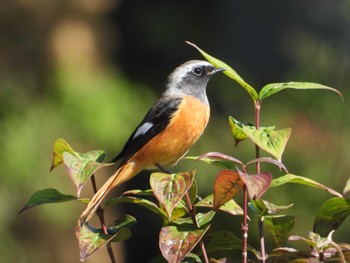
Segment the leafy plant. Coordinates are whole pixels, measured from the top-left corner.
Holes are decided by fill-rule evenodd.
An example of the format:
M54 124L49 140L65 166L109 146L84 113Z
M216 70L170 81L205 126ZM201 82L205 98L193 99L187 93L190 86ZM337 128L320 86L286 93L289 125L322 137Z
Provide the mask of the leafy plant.
M186 158L222 168L216 177L213 188L213 193L203 198L198 196L198 190L195 178L196 170L177 173L154 172L150 177L150 190L128 190L120 196L106 201L96 212L101 224L101 228L95 228L87 222L79 222L76 228L76 235L79 243L81 260L85 260L98 250L106 246L112 262L116 262L110 243L126 240L132 236L132 228L137 220L130 215L124 215L107 226L104 217L105 212L110 206L125 203L142 206L162 219L164 223L159 235L159 247L163 257L157 257L151 262L209 262L209 254L216 251L238 250L242 251L242 262L248 262L248 252L262 262L336 262L345 262L350 260L350 245L333 242L332 235L350 214L350 201L344 197L349 192L350 178L347 182L342 194L318 182L303 176L291 174L282 162L282 157L292 131L290 128L277 129L273 126L260 126L260 115L261 103L272 95L285 89L307 90L314 89L329 90L335 92L342 98L342 94L335 89L317 83L299 82L273 83L262 87L259 93L245 81L227 64L213 57L188 41L214 66L227 69L223 72L247 91L253 103L255 111L255 121L254 125L241 122L230 116L229 121L230 129L236 145L243 140L250 139L255 146L255 155L250 162L245 163L234 157L218 152L211 152L198 156ZM63 164L76 189L76 196L63 194L55 189L46 189L35 192L20 212L41 204L72 201L89 202L89 198L80 198L80 193L87 181L91 181L95 194L97 190L93 173L112 164L103 162L105 153L99 150L82 153L76 152L64 139L57 139L54 146L51 170ZM297 218L286 213L293 204L277 205L263 198L264 193L273 187L277 187L291 183L308 186L328 192L332 197L321 206L314 220L314 228L307 238L289 235L295 224ZM242 217L242 239L227 231L210 232L211 225L217 213L227 213L234 217L238 216ZM248 207L256 215L260 238L260 249L248 245ZM285 241L303 241L311 248L307 251L302 251L289 247L284 247ZM261 163L267 163L277 167L286 174L275 178L271 171L261 171ZM276 248L268 252L265 248L264 227L269 231ZM233 199L242 192L244 202L240 205ZM227 258L219 259L210 258L210 262L230 262ZM265 152L272 157L260 157L260 151Z

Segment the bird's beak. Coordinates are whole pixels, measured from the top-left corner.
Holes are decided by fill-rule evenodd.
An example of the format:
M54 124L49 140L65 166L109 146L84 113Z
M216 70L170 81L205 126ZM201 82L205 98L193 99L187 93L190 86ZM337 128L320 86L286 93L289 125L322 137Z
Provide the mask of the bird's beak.
M209 78L210 77L219 72L225 71L227 69L223 68L215 68L210 72L208 74Z

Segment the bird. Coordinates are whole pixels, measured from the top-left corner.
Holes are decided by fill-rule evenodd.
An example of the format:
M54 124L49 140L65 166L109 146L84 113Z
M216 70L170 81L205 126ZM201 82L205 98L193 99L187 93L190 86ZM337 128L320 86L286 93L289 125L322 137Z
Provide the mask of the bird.
M217 68L207 61L197 60L190 60L176 68L169 76L166 83L164 91L156 102L152 106L126 142L120 153L111 162L120 162L116 171L102 186L95 194L79 218L86 222L91 218L106 195L115 187L129 180L143 170L157 169L158 168L164 171L174 166L189 150L194 143L199 139L207 125L210 115L210 109L206 91L207 84L211 77L217 73L226 70L223 68Z

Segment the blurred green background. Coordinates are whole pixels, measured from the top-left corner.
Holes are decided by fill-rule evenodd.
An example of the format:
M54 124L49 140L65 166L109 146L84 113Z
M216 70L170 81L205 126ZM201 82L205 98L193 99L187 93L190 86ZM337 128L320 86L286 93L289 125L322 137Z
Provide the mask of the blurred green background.
M66 194L74 194L74 189L61 166L49 174L53 142L56 138L63 137L79 152L100 149L106 150L108 160L118 153L129 135L161 91L167 75L178 65L190 59L202 59L196 50L184 43L187 39L232 66L247 82L258 89L271 82L301 81L317 82L339 89L345 96L344 102L334 93L323 91L284 91L267 99L262 106L262 126L276 125L277 129L291 127L293 131L283 159L290 172L314 179L341 192L349 175L350 135L350 109L348 99L350 80L350 2L343 0L285 0L213 1L205 0L183 1L43 0L12 1L6 0L0 3L0 196L0 262L79 262L78 248L74 232L76 221L84 206L78 202L41 206L16 215L32 193L40 189L54 187ZM243 142L235 148L227 120L228 114L243 122L254 122L253 105L244 90L222 75L212 80L207 90L212 109L211 121L204 135L189 153L195 156L210 151L221 151L246 161L254 158L254 147L249 141ZM138 219L132 239L113 246L120 262L146 262L159 253L157 245L161 220L146 210L131 205L115 207L110 220L123 213L129 213ZM268 191L265 198L278 205L295 204L287 213L297 216L294 234L305 236L311 231L315 215L320 205L331 196L323 191L296 185L289 185ZM212 183L219 169L190 161L181 161L176 170L197 168L197 177L202 196L212 192ZM228 229L240 237L241 219L222 214L216 218L215 229ZM350 225L348 218L333 237L338 242L349 242ZM124 189L148 189L148 175L135 177ZM248 242L258 248L256 221L252 215ZM85 262L109 262L103 249ZM96 177L100 186L110 171L106 171ZM91 196L91 188L88 184L82 195ZM267 235L267 251L274 247ZM283 174L275 169L272 175L279 176Z

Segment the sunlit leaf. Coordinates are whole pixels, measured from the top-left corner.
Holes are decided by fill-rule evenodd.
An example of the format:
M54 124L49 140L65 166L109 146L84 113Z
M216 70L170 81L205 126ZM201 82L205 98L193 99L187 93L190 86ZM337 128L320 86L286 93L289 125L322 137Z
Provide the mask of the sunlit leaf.
M133 190L129 190L125 191L122 195L129 195L146 196L152 196L153 194L153 193L152 189L143 190L135 189Z
M250 95L253 100L254 101L258 100L258 95L255 89L252 87L247 83L238 75L236 71L233 70L230 66L223 62L213 57L207 53L202 50L194 44L190 42L186 41L188 44L196 48L210 63L216 67L220 68L224 68L226 69L223 73L241 85Z
M63 163L63 153L66 152L67 152L77 157L79 156L79 154L75 152L65 140L61 138L59 138L54 142L53 153L53 157L52 164L50 170L51 171L56 167Z
M160 232L159 241L159 246L162 254L165 259L170 263L180 263L192 250L201 239L210 226L208 225L202 229L195 229L187 228L176 226L167 226L162 228Z
M40 190L34 193L30 198L26 204L18 213L19 214L25 210L39 205L53 203L68 202L66 201L78 200L78 198L74 196L70 195L66 195L61 193L57 190L52 188L48 188L46 189Z
M335 197L326 201L320 208L315 218L314 225L314 232L316 232L322 236L327 236L332 230L336 230L344 221L350 213L350 200L343 198L339 197Z
M231 170L235 169L236 164L244 165L243 164L240 160L239 160L231 156L218 152L208 152L208 153L195 157L186 157L186 159L189 159L198 160L211 164L227 169L231 169Z
M204 226L210 222L214 216L216 212L212 210L206 213L196 213L196 217L195 215L196 221L196 226L200 227L200 228ZM179 218L172 222L178 225L190 227L194 227L193 220L191 217L181 217L183 218Z
M248 137L244 131L243 130L243 125L249 126L248 124L244 124L240 122L233 118L234 117L229 116L229 121L231 132L233 136L237 146L238 144L238 143L248 138Z
M222 170L217 176L214 183L213 200L213 209L216 210L218 209L224 204L230 200L235 196L242 190L243 186L243 182L240 177L236 171L228 170Z
M275 126L267 127L261 127L257 129L251 126L243 126L243 130L251 140L263 150L269 153L279 161L281 161L284 150L289 138L291 133L291 129L289 128L284 129L276 131L274 130Z
M343 190L343 195L346 196L350 191L350 177L347 181L345 186Z
M274 215L275 216L265 216L264 219L264 223L267 227L271 235L274 242L277 247L281 247L282 243L287 237L290 232L293 228L295 224L295 218L294 216L282 215L278 216Z
M76 189L77 196L80 196L81 189L87 181L91 176L93 174L100 168L112 165L112 163L101 163L96 161L103 159L105 154L103 151L92 151L85 154L79 154L79 156L74 155L68 152L63 152L63 162L70 177Z
M263 200L262 198L258 198L260 199L253 200L248 204L258 215L263 216L270 215L274 215L293 206L293 204L283 205L285 206L277 205L276 205L266 200Z
M242 248L242 240L236 236L236 235L229 231L219 231L208 234L205 239L206 249L208 253L220 251L241 250ZM247 249L252 252L258 257L259 257L259 253L252 247L248 244Z
M175 174L171 174L156 172L158 173L152 173L150 179L150 184L153 191L158 200L167 213L169 220L171 217L172 212L176 205L180 201L191 186L194 178L194 171L192 172L184 172Z
M241 178L246 186L248 191L248 193L251 199L255 199L259 198L269 189L272 179L272 175L268 172L264 172L254 175L249 175L248 173L242 172L238 170L238 173Z
M243 213L243 209L232 199L231 199L219 208L219 210L226 212L233 215L242 215ZM197 207L206 207L212 209L213 207L213 196L212 194L201 200L194 205Z
M335 92L343 99L343 95L337 90L333 88L316 83L306 82L288 82L286 83L272 83L267 85L262 88L259 94L259 99L262 100L282 90L287 89L300 89L304 90L311 89L318 89L329 90Z
M305 185L312 187L317 188L328 191L330 194L342 197L342 195L336 191L317 182L311 179L305 177L299 176L292 174L286 174L286 175L276 178L272 180L271 187L275 187L280 186L287 183L293 183Z
M76 228L76 236L78 240L80 253L80 259L81 261L85 260L90 257L93 253L100 249L111 240L116 236L116 234L110 235L104 235L100 229L96 229L86 224L79 224Z
M169 219L168 218L167 214L154 203L146 199L139 198L128 196L120 196L122 197L113 198L107 201L105 205L106 208L110 206L110 205L122 203L129 203L139 205L160 216L165 220Z

